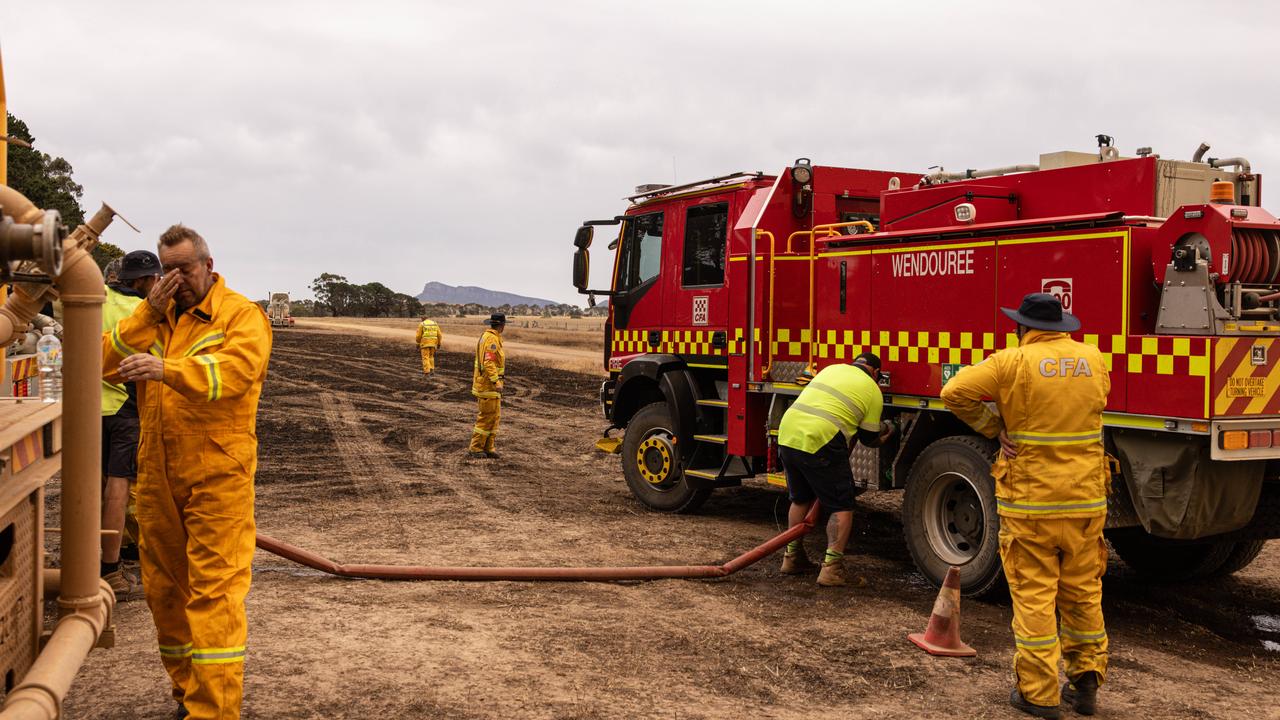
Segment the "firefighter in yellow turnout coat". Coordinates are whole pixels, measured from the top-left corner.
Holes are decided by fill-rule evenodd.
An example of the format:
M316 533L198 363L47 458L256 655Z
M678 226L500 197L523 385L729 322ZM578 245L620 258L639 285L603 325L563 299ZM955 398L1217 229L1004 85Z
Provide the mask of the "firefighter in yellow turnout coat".
M503 387L505 355L503 351L501 335L505 327L505 314L492 314L489 321L490 328L483 333L477 345L474 363L472 394L478 399L478 415L469 448L469 455L474 458L496 458L495 439L500 416L501 394Z
M253 481L257 458L256 413L270 353L272 333L262 308L226 287L224 279L213 273L207 245L193 230L178 225L162 234L159 256L166 273L135 311L104 336L104 377L138 383L141 431L138 458L140 557L145 594L157 628L159 650L182 715L195 719L240 717L247 626L244 603L250 584L255 538Z
M421 322L417 329L416 338L421 354L424 374L429 375L433 372L435 365L435 354L441 343L442 334L436 321L429 318L423 317Z
M1111 384L1099 349L1071 339L1068 333L1081 327L1078 319L1062 310L1056 297L1038 292L1025 297L1018 311L1002 307L1002 312L1019 324L1020 347L1000 351L976 366L963 369L943 388L942 399L949 409L983 435L1001 440L1002 451L992 467L998 513L1001 519L1000 552L1013 602L1016 684L1010 702L1020 710L1041 717L1059 718L1058 665L1063 659L1068 680L1061 693L1082 715L1094 713L1097 687L1106 677L1108 642L1101 609L1102 580L1108 551L1102 533L1106 518L1109 477L1103 443L1102 416ZM993 399L1000 414L992 413L983 400Z

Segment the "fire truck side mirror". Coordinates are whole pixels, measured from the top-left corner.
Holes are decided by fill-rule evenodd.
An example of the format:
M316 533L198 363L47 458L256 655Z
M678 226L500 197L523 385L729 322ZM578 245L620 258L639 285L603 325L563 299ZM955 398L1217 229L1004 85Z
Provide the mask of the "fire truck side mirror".
M581 247L574 252L573 267L573 285L580 291L585 291L589 280L589 254L587 250Z
M584 225L578 229L575 235L574 244L577 248L584 250L590 247L593 240L594 228L589 225Z

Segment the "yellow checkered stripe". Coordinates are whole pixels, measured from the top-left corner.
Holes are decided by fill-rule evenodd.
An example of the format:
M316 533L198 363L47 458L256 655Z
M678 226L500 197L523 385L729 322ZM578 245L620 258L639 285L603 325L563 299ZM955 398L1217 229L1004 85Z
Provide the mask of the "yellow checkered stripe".
M1016 334L962 332L819 330L815 336L815 355L820 360L849 361L862 352L873 352L886 362L972 365L981 362L989 355L1000 350L1018 346ZM1146 374L1209 377L1211 367L1210 346L1207 339L1085 334L1082 341L1099 348L1110 373L1117 369L1117 357L1122 360L1119 367L1131 374ZM806 358L811 335L809 329L777 329L773 344L774 357Z
M1208 377L1211 371L1210 348L1209 339L1143 336L1117 336L1110 336L1111 352L1115 355L1123 354L1127 357L1125 368L1129 374L1186 375L1197 377Z
M862 352L876 353L884 362L941 363L972 365L979 363L987 356L1001 349L1017 346L1016 334L958 332L819 330L816 334L815 356L821 360L851 360ZM808 329L793 330L785 328L778 330L773 345L774 356L800 356L805 353L811 336Z
M729 342L729 350L731 354L745 354L747 350L747 344L744 332L742 328L735 328ZM763 346L761 339L761 332L760 328L754 328L754 341L755 351L758 356L762 352Z
M655 347L648 343L649 330L614 330L610 351L615 354L636 353L665 353L687 355L722 356L726 354L726 348L713 346L712 337L716 330L662 330L659 344Z

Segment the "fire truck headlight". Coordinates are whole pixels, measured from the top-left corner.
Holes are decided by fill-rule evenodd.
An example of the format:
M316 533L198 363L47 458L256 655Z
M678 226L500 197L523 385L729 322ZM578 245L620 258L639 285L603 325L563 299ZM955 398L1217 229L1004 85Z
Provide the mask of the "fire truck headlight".
M810 159L806 158L798 158L791 169L791 177L794 182L801 185L806 185L810 183L812 179L812 169Z
M961 203L955 206L954 211L955 221L962 223L970 223L974 221L976 217L976 209L974 205L970 203Z

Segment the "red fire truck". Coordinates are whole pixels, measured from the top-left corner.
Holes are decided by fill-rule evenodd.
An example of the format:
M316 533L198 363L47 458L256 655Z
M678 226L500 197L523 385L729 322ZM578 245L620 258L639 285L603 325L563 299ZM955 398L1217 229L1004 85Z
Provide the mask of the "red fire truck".
M776 454L776 427L807 376L868 350L882 358L885 411L903 430L887 447L856 449L850 459L860 489L904 489L902 518L906 542L920 571L939 584L949 565L960 565L965 593L986 592L1000 581L995 504L989 468L996 446L950 415L937 397L954 372L1016 342L1013 326L997 309L1016 306L1026 292L1051 292L1084 323L1076 338L1099 347L1109 363L1112 387L1105 419L1107 453L1112 476L1108 537L1127 564L1150 577L1185 578L1237 571L1258 555L1266 539L1280 537L1280 225L1259 203L1261 179L1243 158L1212 159L1203 144L1191 161L1165 160L1147 149L1123 158L1105 135L1097 151L1042 154L1039 164L927 174L821 166L802 158L777 175L746 171L679 186L641 186L622 215L584 223L575 236L574 283L581 293L609 297L604 361L610 376L599 393L610 428L626 429L620 448L624 478L635 496L655 510L690 513L716 489L752 480L785 485ZM618 225L611 288L588 288L589 246L599 225Z

